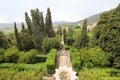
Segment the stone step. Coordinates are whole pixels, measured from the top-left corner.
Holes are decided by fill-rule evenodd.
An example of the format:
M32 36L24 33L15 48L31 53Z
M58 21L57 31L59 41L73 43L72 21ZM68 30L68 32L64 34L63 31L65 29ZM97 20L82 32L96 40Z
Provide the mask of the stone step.
M55 77L51 76L43 76L43 80L55 80Z

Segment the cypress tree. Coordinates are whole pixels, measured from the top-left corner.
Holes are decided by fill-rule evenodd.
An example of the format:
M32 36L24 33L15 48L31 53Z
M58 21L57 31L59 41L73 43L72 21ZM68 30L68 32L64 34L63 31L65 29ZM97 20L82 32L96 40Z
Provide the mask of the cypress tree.
M39 27L40 30L42 34L42 36L45 36L45 29L44 24L43 13L41 12L37 9L35 10L34 10L36 18L35 17L36 23Z
M62 29L60 25L59 26L57 32L58 34L62 36Z
M63 36L64 42L66 45L66 38L67 34L66 33L66 29L64 27L63 32Z
M79 49L83 47L88 47L88 42L87 29L87 19L85 19L82 27L81 34L78 35L75 40L74 45L77 49Z
M28 32L30 35L34 32L32 30L33 28L33 24L30 18L27 13L26 11L25 13L25 20L28 27Z
M42 39L43 41L42 33L40 27L41 23L40 25L40 18L38 12L38 10L31 10L32 19L34 27L34 29L35 35L34 33L35 37L34 44L36 48L36 49L41 50L42 50Z
M25 32L25 27L23 21L22 24L22 31Z
M86 18L83 24L83 26L81 32L81 39L82 43L81 41L81 47L88 47L88 43L89 39L88 41L87 30L87 20Z
M17 46L20 51L21 49L21 45L19 37L18 30L16 24L16 22L14 22L14 29L15 37L17 42Z
M52 24L51 15L50 8L47 9L46 19L45 17L46 23L46 28L47 36L50 37L54 37L54 33Z
M43 14L44 13L40 12L40 16L41 26L41 31L43 36L45 37L46 35L45 27L44 22Z

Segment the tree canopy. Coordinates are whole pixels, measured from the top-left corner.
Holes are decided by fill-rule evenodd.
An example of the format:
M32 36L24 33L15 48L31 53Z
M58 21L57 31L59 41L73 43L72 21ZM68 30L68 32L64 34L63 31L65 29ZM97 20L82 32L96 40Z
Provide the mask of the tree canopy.
M93 46L98 46L103 50L109 53L112 53L110 54L109 54L112 67L113 66L117 66L118 68L118 64L120 68L120 63L116 63L116 61L120 61L119 57L120 59L120 3L119 6L117 8L113 9L110 11L103 13L100 18L100 21L99 21L97 26L95 27L93 33L94 31L93 38L92 42ZM119 58L118 59L118 60L115 59Z

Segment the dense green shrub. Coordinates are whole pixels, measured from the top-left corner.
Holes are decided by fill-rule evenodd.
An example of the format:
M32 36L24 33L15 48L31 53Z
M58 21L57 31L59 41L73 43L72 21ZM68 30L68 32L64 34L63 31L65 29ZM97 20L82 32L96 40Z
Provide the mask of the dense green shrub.
M18 63L35 63L36 61L35 57L37 53L37 50L31 49L33 50L31 50L28 52L21 52L18 60Z
M0 48L8 49L7 48L9 47L9 43L5 35L1 30L0 32Z
M3 55L0 55L0 62L1 64L4 60Z
M0 55L4 55L3 54L5 50L2 48L0 48Z
M100 48L96 47L92 48L89 48L91 49L84 48L80 49L80 51L75 50L77 49L71 49L71 57L73 66L76 71L78 71L82 68L86 67L89 68L93 67L108 66L109 64L109 63L108 59L105 54Z
M87 71L81 71L83 72L79 72L79 79L82 80L96 80L95 74L94 76L91 72Z
M66 39L66 43L68 46L72 46L72 45L74 41L75 40L71 37L67 37Z
M82 80L119 80L120 78L120 71L118 69L110 68L92 68L94 69L89 69L81 70L79 73L79 79Z
M34 45L32 40L30 36L31 35L26 34L28 33L21 32L19 35L20 43L21 44L20 49L22 51L28 51L34 48Z
M84 47L88 47L89 39L87 33L87 19L85 19L83 23L82 30L81 28L81 33L77 36L76 37L76 38L73 44L75 48L80 49Z
M4 53L3 55L4 57L4 61L7 62L12 63L16 63L19 57L19 55L20 51L16 48L18 47L13 46L12 47L7 49Z
M57 51L56 49L52 49L48 55L48 57L46 63L47 71L49 74L53 74L55 71L55 62Z
M62 36L58 35L55 35L55 38L60 41L62 41Z
M94 67L102 66L106 66L110 63L109 62L104 52L98 47L95 47L93 48L88 49L84 48L80 49L80 55L81 67L89 67L87 68Z
M41 72L34 71L28 70L30 71L20 71L14 70L4 69L0 69L0 80L43 80L42 77L42 76Z
M77 49L71 49L71 54L70 52L71 55L72 63L74 70L79 72L81 66L80 65L81 63L79 53Z
M47 56L48 55L43 55L39 54L35 56L36 58L36 62L46 62Z
M7 69L12 70L25 71L33 70L34 71L40 71L40 72L46 69L46 67L45 63L41 63L33 64L27 64L21 63L17 64L13 63L1 63L0 65L0 69Z
M0 49L0 63L3 62L4 58L3 59L3 54L5 50L1 48Z
M44 52L48 52L53 48L57 49L58 51L61 47L60 41L56 38L46 38L43 40L42 47Z
M12 70L25 71L33 70L34 71L40 71L40 72L45 70L46 68L45 61L44 63L30 64L18 63L20 64L12 63L1 63L0 65L0 69L7 69Z

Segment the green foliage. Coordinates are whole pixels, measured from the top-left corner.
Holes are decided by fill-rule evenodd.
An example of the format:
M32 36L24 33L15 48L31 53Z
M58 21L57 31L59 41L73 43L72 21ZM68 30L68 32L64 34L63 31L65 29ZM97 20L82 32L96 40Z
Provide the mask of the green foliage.
M36 58L36 62L46 62L47 58L47 55L43 55L39 54L35 56Z
M12 46L14 46L16 43L16 41L14 33L11 33L7 35L7 38L9 43L9 47Z
M28 52L21 52L18 60L18 63L35 63L36 61L36 57L35 57L37 53L37 50L31 49L33 50L31 50Z
M14 31L17 44L18 49L21 50L21 43L19 37L17 26L15 21L14 23Z
M34 48L34 44L30 36L31 35L26 34L28 33L22 32L19 34L20 43L21 45L20 50L23 51L29 51L29 50Z
M31 17L29 17L27 12L25 12L25 20L28 27L28 34L30 34L30 36L33 32L33 24L30 18Z
M73 28L72 27L68 27L68 32L67 36L70 37L74 37L72 36L73 34Z
M72 46L72 45L74 41L72 37L66 37L66 43L68 46Z
M2 48L0 48L0 55L4 55L3 54L5 50Z
M63 32L63 36L64 42L66 45L66 40L67 34L66 33L66 29L64 27Z
M49 74L53 74L55 72L55 68L56 64L55 63L57 51L56 49L52 49L48 55L48 57L46 63L47 71Z
M114 60L120 56L120 52L119 54L120 50L120 3L119 6L116 8L110 11L106 12L101 15L100 20L98 23L98 24L94 29L94 31L92 41L92 46L98 46L103 50L108 53L113 53L108 55L111 57L109 57L111 64L111 66L118 67L120 67L120 63L119 65L120 59L116 60ZM117 63L117 65L113 65L115 64Z
M50 37L54 37L54 33L52 23L51 16L51 12L49 7L47 10L46 19L45 17L46 23L46 28L47 36Z
M72 64L75 71L79 72L80 68L81 68L80 64L81 64L79 53L77 49L71 49L70 52L71 50L70 56L71 54Z
M35 10L31 10L32 20L34 27L34 36L35 34L34 39L34 44L36 49L38 50L42 50L42 42L43 40L42 31L45 31L41 29L44 29L41 27L45 27L40 25L42 24L41 21L42 23L41 18L41 17L40 13L38 9Z
M96 80L96 78L93 74L88 71L83 71L85 72L79 72L79 79L82 80Z
M1 48L0 49L0 63L3 62L4 58L3 59L3 54L5 50Z
M34 71L39 71L37 72L42 71L46 69L46 67L45 63L41 63L33 64L27 64L21 63L17 64L13 63L1 63L0 66L1 69L7 69L12 70L25 71L33 70Z
M22 21L22 32L26 32L24 23Z
M62 41L62 36L59 35L55 35L55 37L58 41Z
M81 35L80 31L81 33L81 29L79 28L75 28L74 30L73 39L77 39L76 38L80 33Z
M0 48L5 48L5 49L9 47L8 42L6 37L2 31L0 31Z
M108 66L109 64L108 58L106 57L105 52L103 52L100 48L96 47L88 49L84 48L80 49L80 51L76 50L77 49L72 49L71 51L71 55L72 63L74 70L78 71L77 72L81 69L85 67L90 68L95 67L99 67Z
M62 36L62 29L60 25L59 26L57 31L57 35L58 34Z
M118 69L110 68L95 68L88 70L89 69L83 70L82 69L79 73L79 79L82 80L119 80L120 78L120 71Z
M13 46L12 47L7 49L4 53L3 55L4 57L4 61L7 62L12 63L16 63L19 57L19 53L20 53L18 49L16 48L18 47Z
M98 47L96 47L88 49L84 48L80 49L80 55L81 67L89 67L87 68L93 67L106 66L110 63L109 62L104 52Z
M60 49L61 45L60 46L60 41L56 38L44 38L42 45L43 50L44 52L48 52L53 48L57 49L58 51Z
M87 25L87 19L86 19L83 24L82 31L81 29L81 34L78 35L75 40L74 44L73 44L75 48L79 49L83 47L88 47L88 43L89 41L87 33L87 27L86 29Z
M34 46L33 42L31 38L31 35L28 35L28 33L26 33L24 24L22 22L22 29L21 33L18 33L17 27L15 22L14 24L15 36L17 44L18 49L21 51L27 51L33 48L34 48Z
M0 78L0 80L42 80L42 76L41 72L29 71L20 71L14 70L4 69L0 69L0 75L1 73Z

